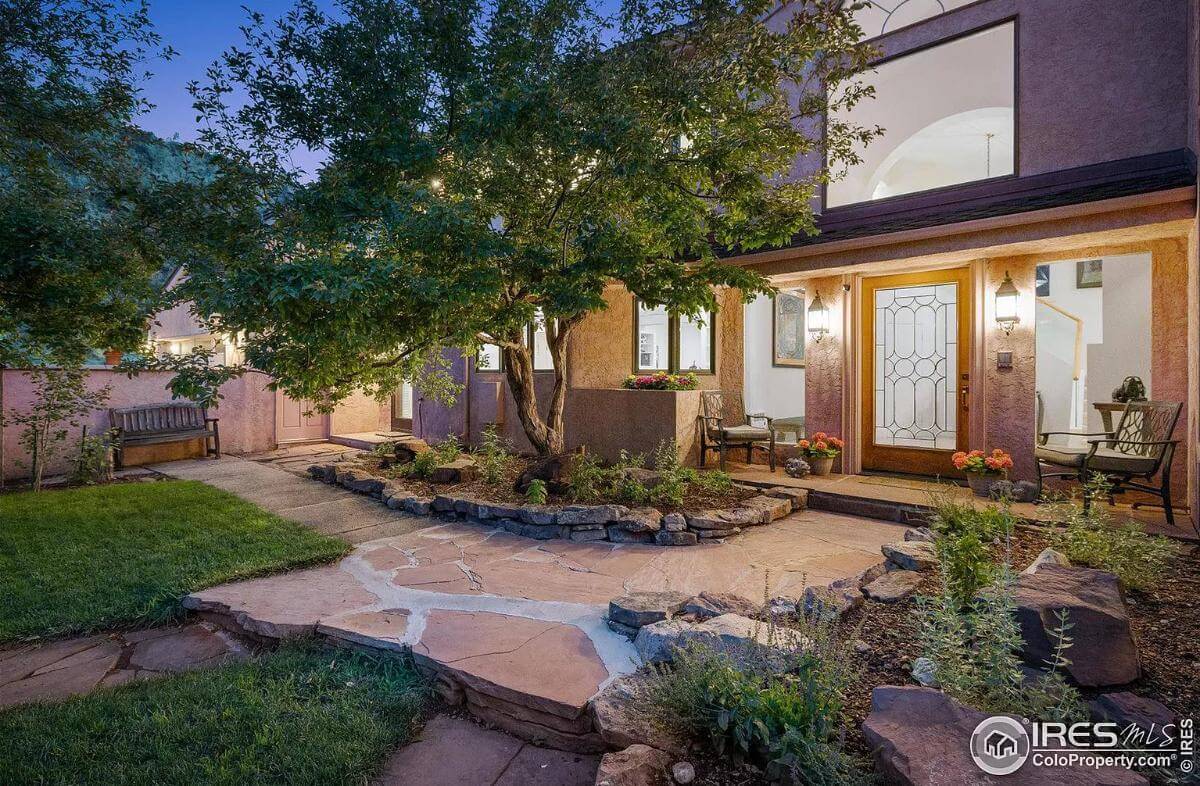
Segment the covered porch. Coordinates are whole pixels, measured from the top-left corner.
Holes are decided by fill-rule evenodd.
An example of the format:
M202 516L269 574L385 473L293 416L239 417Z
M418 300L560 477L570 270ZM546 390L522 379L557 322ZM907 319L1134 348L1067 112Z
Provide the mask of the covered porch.
M777 302L748 306L745 329L745 396L748 409L791 420L802 416L807 432L840 435L847 444L831 478L804 478L805 488L915 505L929 496L921 481L879 475L963 478L949 463L955 450L1002 448L1013 455L1012 480L1038 481L1035 449L1041 432L1062 432L1047 439L1065 449L1085 449L1095 433L1110 430L1123 405L1112 403L1113 389L1132 376L1143 381L1147 399L1183 405L1171 439L1178 440L1170 473L1176 525L1169 534L1190 534L1197 503L1197 269L1193 190L1183 190L851 240L824 242L746 259L787 295L803 303L803 313L787 326ZM1154 527L1163 519L1161 508L1127 506L1153 499L1132 493L1118 498L1123 512ZM1017 293L1011 320L999 320L996 297L1007 278ZM804 342L795 369L779 362L788 348L788 328ZM1037 507L1020 513L1037 521ZM761 472L757 463L738 474ZM793 482L777 471L775 482Z

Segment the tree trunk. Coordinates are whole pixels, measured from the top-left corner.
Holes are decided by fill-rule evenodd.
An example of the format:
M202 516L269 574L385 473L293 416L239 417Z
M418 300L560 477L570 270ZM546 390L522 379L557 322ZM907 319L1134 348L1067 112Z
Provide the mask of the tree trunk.
M574 316L546 321L547 339L553 363L554 385L545 419L539 411L532 357L532 347L523 342L514 342L502 347L505 374L516 405L518 417L529 440L538 454L544 456L559 454L565 452L564 415L567 384L566 377L566 352L571 333L582 316Z

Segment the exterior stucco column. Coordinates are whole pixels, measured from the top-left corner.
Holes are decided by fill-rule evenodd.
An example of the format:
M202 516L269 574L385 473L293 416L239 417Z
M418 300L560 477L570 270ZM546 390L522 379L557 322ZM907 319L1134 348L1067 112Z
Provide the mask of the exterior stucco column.
M1190 421L1189 368L1190 361L1186 354L1189 343L1189 325L1188 298L1185 294L1189 279L1188 242L1181 238L1158 241L1151 246L1152 271L1151 278L1151 366L1150 397L1155 400L1185 403L1172 438L1180 439L1172 469L1171 478L1173 497L1177 504L1189 498L1188 468L1192 461L1188 435L1188 425Z
M984 374L983 386L972 385L986 393L982 396L972 396L970 408L985 407L986 443L975 446L985 450L1001 448L1013 454L1014 467L1009 477L1014 480L1033 480L1037 477L1034 456L1036 421L1035 260L1027 258L994 258L988 261L983 279L982 298L983 318L978 323L982 332L982 342L976 338L973 349L982 350L981 362L975 366ZM1007 272L1020 293L1019 306L1020 321L1008 336L995 322L995 294ZM1012 352L1012 369L998 369L999 352Z
M842 276L810 279L805 284L810 305L818 292L829 311L830 332L819 341L809 338L806 345L805 394L805 430L809 436L821 431L849 439L853 438L844 421L844 373L845 343L848 339L844 331L844 315L846 304ZM843 471L840 457L836 471Z

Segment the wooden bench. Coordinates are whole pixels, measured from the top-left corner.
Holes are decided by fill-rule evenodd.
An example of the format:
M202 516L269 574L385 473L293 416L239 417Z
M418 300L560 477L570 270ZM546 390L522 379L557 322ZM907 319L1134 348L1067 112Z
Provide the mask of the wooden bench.
M220 442L217 418L209 418L205 407L195 404L170 403L145 405L125 408L109 409L110 426L114 431L114 467L122 468L124 449L129 446L157 444L198 439L204 439L205 456L220 457Z

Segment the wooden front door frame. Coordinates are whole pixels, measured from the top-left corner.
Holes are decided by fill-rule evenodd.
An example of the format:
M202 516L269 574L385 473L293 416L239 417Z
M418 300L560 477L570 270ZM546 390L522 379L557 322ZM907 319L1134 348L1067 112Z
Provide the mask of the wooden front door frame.
M954 450L907 448L874 445L874 291L881 287L897 287L951 281L959 285L958 303L957 388L956 450L968 449L971 427L969 402L972 380L974 376L972 344L975 334L974 316L976 311L974 277L971 266L871 276L863 276L859 279L855 300L858 305L858 314L855 323L859 407L853 422L858 432L858 454L855 469L899 472L922 475L955 475L949 460Z

